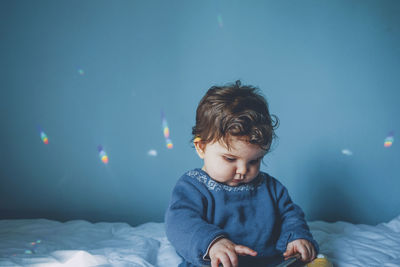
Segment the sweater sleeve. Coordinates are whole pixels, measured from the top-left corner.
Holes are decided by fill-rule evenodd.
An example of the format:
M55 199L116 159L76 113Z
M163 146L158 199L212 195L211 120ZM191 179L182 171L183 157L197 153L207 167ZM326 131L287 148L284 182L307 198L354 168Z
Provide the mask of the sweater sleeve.
M279 238L276 246L277 250L282 252L286 251L287 245L290 242L297 239L303 239L307 240L312 243L317 253L318 253L319 249L318 243L314 240L304 217L304 214L300 207L293 203L290 197L286 188L275 179L276 185L276 194L277 206L280 214L281 222L281 230Z
M170 203L165 216L165 224L167 237L178 253L187 261L195 265L200 265L209 264L205 258L208 252L209 246L213 240L220 236L228 236L225 232L215 225L208 223L206 218L207 208L207 197L202 193L200 188L192 183L186 177L182 177L178 182L173 191Z

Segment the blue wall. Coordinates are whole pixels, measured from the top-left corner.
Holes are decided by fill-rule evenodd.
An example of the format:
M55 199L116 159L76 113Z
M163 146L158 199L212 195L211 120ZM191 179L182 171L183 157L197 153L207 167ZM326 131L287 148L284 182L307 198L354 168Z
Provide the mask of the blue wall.
M210 86L242 79L243 83L259 86L269 100L271 112L280 118L279 138L262 168L283 182L296 202L303 207L309 220L345 220L357 223L375 223L389 220L400 213L400 154L399 137L400 5L400 1L348 1L246 1L0 1L0 218L30 218L43 217L60 220L83 219L94 221L125 221L134 225L148 221L161 221L173 186L183 171L202 165L189 142L197 103ZM168 122L174 147L171 151L165 145L160 114L163 109ZM97 148L101 144L110 158L107 166L100 161ZM391 147L384 148L384 140L392 130L395 141ZM50 140L48 145L43 144L37 127L41 127ZM147 155L152 149L157 151L157 156ZM352 155L342 154L343 149L351 150Z

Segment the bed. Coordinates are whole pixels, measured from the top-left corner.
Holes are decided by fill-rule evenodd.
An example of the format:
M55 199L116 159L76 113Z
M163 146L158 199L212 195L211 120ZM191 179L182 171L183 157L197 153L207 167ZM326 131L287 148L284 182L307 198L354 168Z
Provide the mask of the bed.
M166 237L163 223L150 222L134 227L124 223L91 223L87 221L79 220L64 222L42 219L21 219L19 220L0 220L0 266L71 266L75 267L84 266L176 266L180 263L180 259ZM400 266L400 215L391 221L373 226L343 222L330 223L321 221L308 222L315 239L319 242L321 251L330 259L335 266Z

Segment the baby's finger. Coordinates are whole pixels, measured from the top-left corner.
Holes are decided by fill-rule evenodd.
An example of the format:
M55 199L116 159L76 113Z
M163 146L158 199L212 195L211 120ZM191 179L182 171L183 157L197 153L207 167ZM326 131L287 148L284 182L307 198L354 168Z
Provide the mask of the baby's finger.
M309 261L311 257L312 254L311 249L310 247L306 246L305 247L306 257L302 260L305 261Z
M211 259L211 267L218 267L220 262L218 258L213 258L215 259Z
M301 255L302 262L303 261L307 261L309 258L309 252L307 248L308 247L303 247L305 246L301 247L298 250Z
M222 256L221 254L220 261L224 267L232 267L230 259L228 256L229 255L223 254Z
M232 264L233 267L237 267L238 265L238 257L236 253L234 252L236 251L228 251L227 253L231 264Z
M235 252L240 255L243 256L247 255L256 256L257 254L257 252L248 247L241 245L236 245L235 248Z
M307 261L311 261L315 259L316 257L316 252L314 246L310 243L309 242L307 246L306 246L308 250L309 254L309 259L308 257Z
M313 246L311 246L311 256L310 261L314 260L316 256L316 252Z
M285 257L290 256L295 253L294 248L295 247L291 244L290 243L287 247L287 248L283 255Z

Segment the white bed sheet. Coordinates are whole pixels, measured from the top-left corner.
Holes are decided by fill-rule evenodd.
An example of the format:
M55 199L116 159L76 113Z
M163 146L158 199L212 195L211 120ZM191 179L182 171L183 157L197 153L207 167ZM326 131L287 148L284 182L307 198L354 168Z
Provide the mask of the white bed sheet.
M132 227L125 223L92 223L81 220L69 221L64 223L42 219L32 220L6 220L0 221L0 266L43 266L48 267L69 266L73 267L88 266L177 266L181 261L174 249L166 239L163 223L147 223L136 227ZM32 246L32 242L37 243Z
M321 252L329 257L334 266L347 267L353 266L362 267L373 267L377 266L392 267L400 267L400 216L398 216L387 223L381 223L375 226L360 224L353 224L345 222L341 222L329 223L320 221L308 222L314 237L320 245Z
M84 266L150 266L169 267L176 266L180 263L180 259L171 245L166 238L163 223L147 223L136 227L132 227L124 223L90 223L86 221L78 220L63 223L44 219L35 219L31 220L0 220L0 266L71 266L75 267ZM375 226L363 225L357 225L344 222L329 223L320 221L309 222L312 233L320 245L321 252L328 256L335 266L343 267L352 266L386 266L391 267L400 266L400 215L387 223L382 223Z

